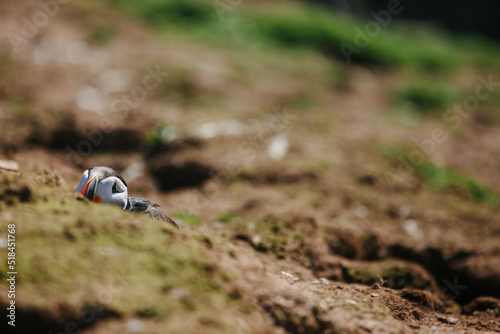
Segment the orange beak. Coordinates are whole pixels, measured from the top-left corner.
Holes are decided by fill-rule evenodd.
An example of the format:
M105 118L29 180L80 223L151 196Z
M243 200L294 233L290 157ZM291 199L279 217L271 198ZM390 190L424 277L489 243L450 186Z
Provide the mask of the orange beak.
M98 177L96 176L92 176L94 177L90 178L82 189L80 193L87 198L93 202L96 197L97 188L98 182Z

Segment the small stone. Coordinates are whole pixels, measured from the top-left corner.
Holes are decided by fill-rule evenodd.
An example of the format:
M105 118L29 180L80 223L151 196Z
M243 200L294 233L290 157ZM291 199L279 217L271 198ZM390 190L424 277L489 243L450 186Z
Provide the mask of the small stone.
M287 273L288 272L281 271L280 274L286 277L294 280L295 281L300 279L296 277L291 274Z
M354 214L360 218L366 218L369 212L368 208L362 205L358 205L354 210Z
M322 284L326 285L330 285L330 282L325 278L320 278L319 280Z
M144 323L141 321L137 319L134 319L129 321L125 324L126 330L130 333L142 333L144 330Z
M19 166L17 162L12 160L1 160L0 158L0 168L3 169L17 172L18 170L19 172Z
M419 228L418 224L415 220L409 219L410 220L405 220L403 224L403 227L408 234L412 237L417 240L419 240L423 238L424 234L420 228Z
M171 290L170 289L169 295L172 299L181 300L186 298L188 294L187 293L184 289L180 288L175 288Z
M268 146L268 155L274 160L281 160L287 154L289 146L287 135L283 133L277 133L271 140L271 141Z
M256 235L252 237L252 243L255 245L259 245L261 243L262 239L263 238L257 235Z
M13 221L13 216L11 212L10 212L7 211L2 213L2 219L6 221Z
M211 223L211 225L212 229L216 230L220 230L224 228L224 224L218 221Z
M291 300L286 299L281 296L277 296L275 299L275 302L279 305L290 308L294 306L294 302Z
M401 216L404 218L408 218L411 213L411 204L406 204L401 206L399 211Z
M114 257L118 255L118 251L115 247L109 246L108 247L104 247L100 249L101 256L102 255L108 257Z
M371 296L372 297L377 297L380 295L376 293L372 293Z
M449 317L450 318L444 317L438 317L438 321L448 324L452 324L453 325L458 323L458 319L457 318Z
M319 278L321 279L315 279L307 283L312 284L319 284L330 285L330 283L327 279L323 278Z

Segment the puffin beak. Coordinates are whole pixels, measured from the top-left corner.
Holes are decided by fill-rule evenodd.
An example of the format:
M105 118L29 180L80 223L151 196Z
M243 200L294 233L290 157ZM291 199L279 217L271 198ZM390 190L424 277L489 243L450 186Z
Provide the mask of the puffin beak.
M92 176L94 177L90 178L82 189L80 193L90 200L93 201L95 197L97 189L98 181L98 177L96 176Z

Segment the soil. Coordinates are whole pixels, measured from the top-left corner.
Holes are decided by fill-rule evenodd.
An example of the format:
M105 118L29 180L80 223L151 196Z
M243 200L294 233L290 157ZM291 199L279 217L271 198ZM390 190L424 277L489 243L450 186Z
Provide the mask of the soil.
M328 61L318 54L292 56L277 67L284 54L277 52L255 59L231 49L213 48L178 38L159 36L144 25L116 12L109 18L121 31L108 45L87 44L85 58L74 64L63 56L74 41L86 41L86 5L71 4L16 53L4 39L0 51L0 159L16 161L20 165L19 182L8 178L14 171L1 170L0 179L0 213L14 211L21 205L37 205L37 189L22 177L30 172L57 180L51 187L65 191L76 187L85 169L97 165L111 166L126 178L130 195L143 197L161 204L163 211L184 225L176 240L203 240L205 257L220 270L229 272L232 279L222 285L226 295L249 306L243 316L228 306L228 314L213 314L188 327L180 318L153 320L108 311L83 332L88 333L161 332L166 322L185 332L223 332L222 319L237 319L239 333L500 333L500 217L498 207L476 202L461 188L435 189L423 179L407 171L404 164L385 155L384 146L401 147L407 160L415 141L426 140L437 126L445 129L449 139L436 146L431 158L500 193L499 128L470 118L455 132L438 118L425 118L415 127L402 126L387 112L391 90L403 80L401 73L375 68L348 67L349 79L344 89L325 86L321 75L309 78ZM143 68L158 65L170 73L161 87L124 116L113 112L97 113L79 108L74 97L83 86L99 86L99 76L108 70L129 69L134 79L127 82L127 93L147 74ZM75 314L59 309L20 303L16 333L32 333L32 323L52 332ZM36 4L3 4L0 31L18 31L21 17L36 10ZM277 134L286 134L290 146L284 159L271 159L267 149ZM34 61L44 43L51 43L53 55L43 66ZM468 69L449 75L465 82L476 75ZM298 107L293 98L308 93L312 106ZM161 131L173 125L176 135L172 140L159 140ZM315 65L305 70L294 65L302 59ZM186 215L200 218L200 224L191 224ZM233 79L243 72L245 79ZM2 308L6 301L2 291ZM115 99L120 93L109 93Z

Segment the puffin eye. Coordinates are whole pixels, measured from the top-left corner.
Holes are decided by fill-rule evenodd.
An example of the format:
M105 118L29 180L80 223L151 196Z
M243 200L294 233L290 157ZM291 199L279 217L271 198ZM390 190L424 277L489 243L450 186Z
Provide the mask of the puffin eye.
M117 183L115 182L112 187L112 192L115 193L117 192Z

